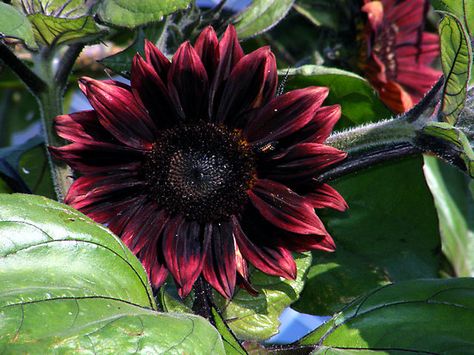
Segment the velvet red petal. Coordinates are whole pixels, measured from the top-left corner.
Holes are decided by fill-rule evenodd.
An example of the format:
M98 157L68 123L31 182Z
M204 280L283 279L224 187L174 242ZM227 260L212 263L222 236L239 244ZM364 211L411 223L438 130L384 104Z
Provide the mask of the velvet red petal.
M96 111L91 110L89 111L83 111L65 115L57 116L54 121L54 124L57 134L64 139L77 143L84 143L86 144L92 141L106 142L111 143L119 143L99 122Z
M203 64L206 69L209 81L211 83L215 75L219 61L219 43L215 32L212 26L208 26L202 31L195 42L194 47L201 60Z
M286 180L310 179L329 166L338 162L346 158L347 153L326 145L318 143L300 143L289 148L285 151L275 156L268 164L270 167L264 170L265 176L271 179Z
M165 84L167 80L168 71L171 64L167 57L151 42L149 40L145 40L145 57L148 64L152 65L158 75Z
M315 213L313 208L305 198L297 194L282 184L270 180L258 179L253 189L248 192L251 202L264 218L277 227L290 232L300 234L313 234L322 235L327 233L322 223Z
M213 287L225 298L230 299L233 295L236 282L236 260L234 244L234 240L232 232L232 226L230 222L208 224L205 228L209 231L205 234L210 240L207 245L203 269L203 276L209 283Z
M308 87L308 88L291 91L273 99L250 121L244 129L244 134L249 142L256 145L263 144L280 139L302 128L311 121L319 108L328 94L329 90L324 87Z
M219 44L219 60L215 75L210 88L210 92L209 111L214 121L215 117L212 116L217 108L223 83L226 81L232 70L240 59L245 55L239 43L235 29L232 25L229 25L226 30Z
M239 115L249 110L266 104L275 95L278 79L275 57L268 47L262 47L249 54L244 56L236 65L229 76L223 89L222 95L215 119L218 122L227 124L231 126L236 122Z
M208 79L206 70L199 56L189 42L185 42L179 48L173 57L171 66L168 75L168 85L170 96L178 110L178 113L183 117L185 117L187 122L192 122L202 118L208 115L207 109L208 99Z
M156 126L161 129L169 128L177 122L178 118L168 93L168 90L165 84L150 64L144 61L137 53L133 60L131 72L131 85L134 95L142 102Z
M340 211L345 211L348 207L347 203L341 195L333 188L327 184L322 184L316 188L315 192L305 195L308 201L312 204L314 208L331 208Z
M280 276L289 279L295 279L297 271L295 262L291 253L286 249L278 246L274 247L261 246L254 243L247 236L242 229L237 219L233 216L233 233L238 246L243 256L258 269L267 274L275 276Z
M163 234L162 249L167 268L171 273L177 285L179 295L183 298L187 296L191 290L194 283L200 274L202 269L204 252L202 248L200 227L198 223L193 221L185 221L182 216L177 216L170 219L167 224Z
M127 147L117 145L108 143L93 142L87 144L75 143L61 147L48 147L53 157L64 161L75 170L85 174L92 174L110 171L115 169L120 170L128 167L132 164L135 164L143 159L142 153Z
M113 135L119 141L128 146L138 149L149 149L155 140L156 128L145 110L135 98L130 90L121 85L109 84L105 82L84 77L79 80L81 89L85 94L93 107L98 112L99 121L103 127Z
M313 250L321 250L327 252L333 252L337 249L333 239L329 234L321 235L307 235L303 236L299 235L295 236L288 236L284 238L280 238L279 242L281 246L295 252L303 252Z

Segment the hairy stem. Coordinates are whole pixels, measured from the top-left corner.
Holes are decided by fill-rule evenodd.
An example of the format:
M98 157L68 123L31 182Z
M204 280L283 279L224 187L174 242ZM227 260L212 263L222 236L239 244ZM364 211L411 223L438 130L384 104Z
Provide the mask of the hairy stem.
M47 146L59 146L65 144L56 134L53 126L54 118L63 113L62 99L63 97L63 88L57 85L54 79L54 75L52 65L53 56L49 50L46 49L36 57L36 69L47 82L47 90L36 95L40 109L45 140ZM51 154L47 151L48 159L53 179L54 186L58 201L62 202L67 191L71 183L71 178L72 173L70 169L66 164L53 160Z
M69 46L69 47L61 59L61 63L55 75L55 84L59 87L63 92L67 86L68 78L72 70L74 64L77 58L83 49L85 44L81 43L76 43Z
M47 83L36 74L15 55L4 43L0 42L0 60L10 67L11 70L17 75L20 80L24 82L26 86L30 89L33 94L37 95L47 90Z
M212 303L212 291L210 287L201 276L195 283L194 286L195 299L193 304L192 309L194 313L203 317L211 321L212 321L211 311Z

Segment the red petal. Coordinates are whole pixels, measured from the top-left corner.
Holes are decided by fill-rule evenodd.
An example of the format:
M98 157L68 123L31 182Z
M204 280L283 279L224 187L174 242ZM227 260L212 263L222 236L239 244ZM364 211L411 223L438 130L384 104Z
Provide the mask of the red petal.
M292 146L280 154L274 156L273 160L269 161L266 170L262 170L262 174L272 179L282 180L311 179L326 168L346 158L347 153L326 145L318 143L303 143Z
M286 248L293 251L298 252L303 252L313 250L320 250L328 252L332 252L336 250L336 246L332 238L329 234L326 234L322 236L311 235L303 236L290 236L283 238L279 238L279 243Z
M79 80L81 88L87 97L89 101L98 114L99 120L103 127L113 135L117 139L124 144L137 149L149 149L155 140L155 133L156 129L152 121L142 106L135 99L131 91L123 86L99 81L84 77Z
M207 26L201 33L197 39L195 43L194 47L201 60L203 64L206 69L209 80L209 82L212 82L219 62L219 45L218 41L217 36L212 26Z
M83 111L65 115L57 116L54 121L55 128L58 135L63 138L76 143L84 143L86 144L95 141L113 143L118 143L112 135L107 131L104 128L99 122L96 111L91 110L89 111Z
M142 59L139 54L136 54L133 60L131 72L131 84L133 93L143 104L148 111L156 126L160 128L168 128L174 125L177 120L177 114L173 107L173 105L169 96L167 87L150 64L149 64Z
M162 81L166 83L169 68L171 64L167 57L151 42L149 40L145 40L145 56L147 63L151 64Z
M300 129L310 122L313 118L330 91L324 87L310 87L303 89L295 90L282 95L275 98L258 113L256 117L251 120L244 130L244 133L251 144L263 144L280 139Z
M349 207L344 199L335 189L330 186L326 184L322 184L316 188L316 191L305 196L310 202L314 208L331 208L340 211L344 211Z
M137 172L131 171L125 171L123 172L118 172L112 175L83 176L77 179L69 190L65 202L77 209L82 210L86 207L95 204L112 200L117 195L124 197L130 196L136 194L143 189L145 182L140 179Z
M208 90L208 80L207 73L199 56L189 42L185 42L179 48L173 57L172 63L168 75L168 86L170 95L175 104L178 109L179 114L186 118L187 122L203 118L203 114L207 116Z
M244 55L244 53L239 43L235 29L232 25L229 25L226 30L219 44L219 61L214 78L211 85L210 92L209 110L211 114L214 113L217 108L217 102L219 101L223 82L226 81L232 70L236 64Z
M295 279L297 271L295 263L291 253L286 249L278 246L274 247L258 246L249 239L243 231L239 223L235 217L232 218L234 236L241 252L244 257L257 268L263 272L270 275L284 277L288 279Z
M194 283L202 271L203 254L201 243L201 233L199 224L196 222L186 222L181 215L173 218L168 222L163 235L162 247L164 258L166 262L166 266L173 276L178 287L178 293L183 298L187 296L191 290Z
M304 197L297 194L282 184L269 180L258 179L252 190L248 192L250 198L252 203L265 219L277 227L290 232L300 234L313 234L322 235L327 234L323 224L316 215L313 208Z
M216 117L217 122L225 122L230 125L234 124L237 117L246 111L266 104L275 95L278 79L275 58L269 47L262 47L243 57L237 64L232 71L223 89L222 95Z
M378 88L378 89L381 100L393 111L397 113L405 112L412 108L414 104L412 99L408 93L396 82L391 81Z
M137 163L144 159L142 153L127 147L108 143L93 142L88 144L75 143L61 147L48 147L54 158L64 161L74 169L84 174L91 174L105 172L116 169L125 169L131 166L135 168Z
M206 227L206 237L210 239L206 243L207 248L203 268L203 275L208 282L212 286L223 296L228 299L232 298L236 282L236 258L234 246L234 239L232 233L232 225L228 222L208 224Z

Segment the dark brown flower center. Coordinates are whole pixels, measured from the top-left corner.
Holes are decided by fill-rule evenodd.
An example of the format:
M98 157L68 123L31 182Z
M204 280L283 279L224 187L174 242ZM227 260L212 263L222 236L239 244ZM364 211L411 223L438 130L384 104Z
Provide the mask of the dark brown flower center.
M385 64L387 76L392 80L396 78L397 72L397 68L396 55L395 50L398 31L398 25L385 23L380 33L376 37L375 42L373 46L373 51L381 60Z
M249 146L238 131L230 131L223 127L208 123L185 125L163 131L150 154L144 165L144 174L149 186L152 197L158 202L161 207L171 213L184 215L187 219L203 222L224 220L241 210L247 199L246 191L250 188L254 177L254 156Z

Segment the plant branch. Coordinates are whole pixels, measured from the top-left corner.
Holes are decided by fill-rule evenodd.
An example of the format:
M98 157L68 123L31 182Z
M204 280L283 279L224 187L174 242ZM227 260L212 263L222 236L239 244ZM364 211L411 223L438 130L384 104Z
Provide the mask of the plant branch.
M0 42L0 58L5 64L9 66L14 73L18 76L33 93L33 94L38 95L46 90L47 90L47 84L16 56L4 43Z
M70 45L64 54L61 60L61 63L55 75L54 80L62 92L65 89L67 84L69 75L71 72L74 64L77 58L83 49L85 44L81 43L77 43Z
M320 183L324 183L361 170L365 169L374 165L388 161L400 159L409 156L423 153L421 150L410 143L401 143L391 146L387 146L367 153L362 155L349 155L345 160L340 163L335 165L315 178L313 182Z

